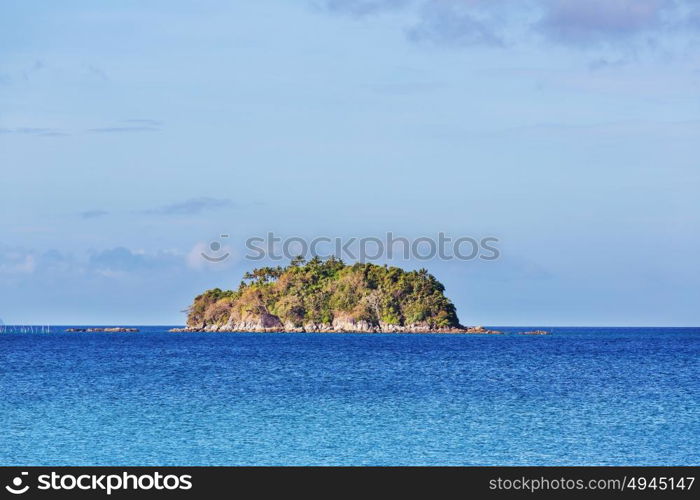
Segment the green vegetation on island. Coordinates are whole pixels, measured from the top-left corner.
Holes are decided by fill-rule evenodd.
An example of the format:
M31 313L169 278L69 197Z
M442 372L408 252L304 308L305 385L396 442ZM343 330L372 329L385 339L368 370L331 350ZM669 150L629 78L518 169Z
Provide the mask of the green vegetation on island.
M196 297L188 310L187 329L211 331L268 331L317 332L321 331L402 332L466 331L459 323L454 305L444 294L444 286L426 270L406 271L400 268L364 263L346 265L340 260L332 257L325 260L316 257L307 262L297 257L286 267L263 267L246 273L237 290L211 289Z

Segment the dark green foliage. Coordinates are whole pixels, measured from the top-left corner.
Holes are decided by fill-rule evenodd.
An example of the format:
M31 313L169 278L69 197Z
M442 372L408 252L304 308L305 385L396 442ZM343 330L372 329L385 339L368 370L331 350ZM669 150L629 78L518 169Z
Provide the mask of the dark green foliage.
M376 324L381 322L400 326L424 324L434 327L450 327L459 325L454 305L444 295L444 286L424 269L416 271L405 271L401 268L358 263L350 266L335 258L324 260L315 257L308 262L296 257L288 267L263 267L246 274L237 291L210 290L197 297L189 309L188 324L223 323L232 315L254 314L264 310L279 317L284 323L289 322L297 326L307 323L330 323L337 317Z

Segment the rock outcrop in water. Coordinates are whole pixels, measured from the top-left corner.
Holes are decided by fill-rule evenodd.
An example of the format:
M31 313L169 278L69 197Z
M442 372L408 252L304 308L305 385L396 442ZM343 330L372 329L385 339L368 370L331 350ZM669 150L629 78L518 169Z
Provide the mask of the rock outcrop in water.
M335 257L324 261L316 257L307 263L298 257L287 267L263 268L247 273L237 290L212 289L198 296L188 310L187 328L172 331L243 332L333 332L436 333L501 333L479 327L466 328L459 323L454 305L444 294L444 286L424 269L417 271L405 271L399 268L366 264L346 265Z
M135 328L117 327L94 327L92 328L69 328L64 331L67 332L106 332L110 333L119 332L139 332L139 329Z

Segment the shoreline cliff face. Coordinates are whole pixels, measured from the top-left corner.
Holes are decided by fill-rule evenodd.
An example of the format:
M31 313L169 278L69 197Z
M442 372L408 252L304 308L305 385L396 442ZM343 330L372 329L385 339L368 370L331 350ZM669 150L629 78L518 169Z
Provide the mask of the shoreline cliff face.
M246 274L237 290L211 289L196 297L188 310L187 327L177 331L233 332L326 332L393 333L499 333L478 327L468 328L459 324L454 305L444 294L444 286L425 270L405 271L399 268L366 264L345 265L342 261L332 258L324 261L315 257L307 263L297 257L288 267L260 268Z

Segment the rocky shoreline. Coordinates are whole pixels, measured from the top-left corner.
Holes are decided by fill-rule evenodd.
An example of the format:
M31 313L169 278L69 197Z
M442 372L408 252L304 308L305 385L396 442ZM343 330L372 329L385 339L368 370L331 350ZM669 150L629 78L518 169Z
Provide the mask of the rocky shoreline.
M366 322L360 322L348 324L335 321L331 324L308 324L301 326L287 325L258 321L243 322L223 324L203 324L179 328L173 328L168 331L177 333L184 332L229 333L360 333L403 333L426 334L476 334L501 335L505 332L485 328L481 326L464 326L435 328L428 325L414 325L404 326L385 324L372 325ZM550 335L551 332L543 330L533 330L529 331L516 332L517 335Z
M182 328L174 328L168 331L173 332L210 332L231 333L238 332L261 333L405 333L428 334L434 333L439 334L502 334L501 331L487 329L481 326L467 327L463 326L453 327L431 327L427 325L409 325L405 326L385 324L372 325L366 322L360 322L349 324L335 321L331 324L308 324L301 326L274 324L265 324L261 322L244 322L218 325L214 324L208 325L204 324Z

